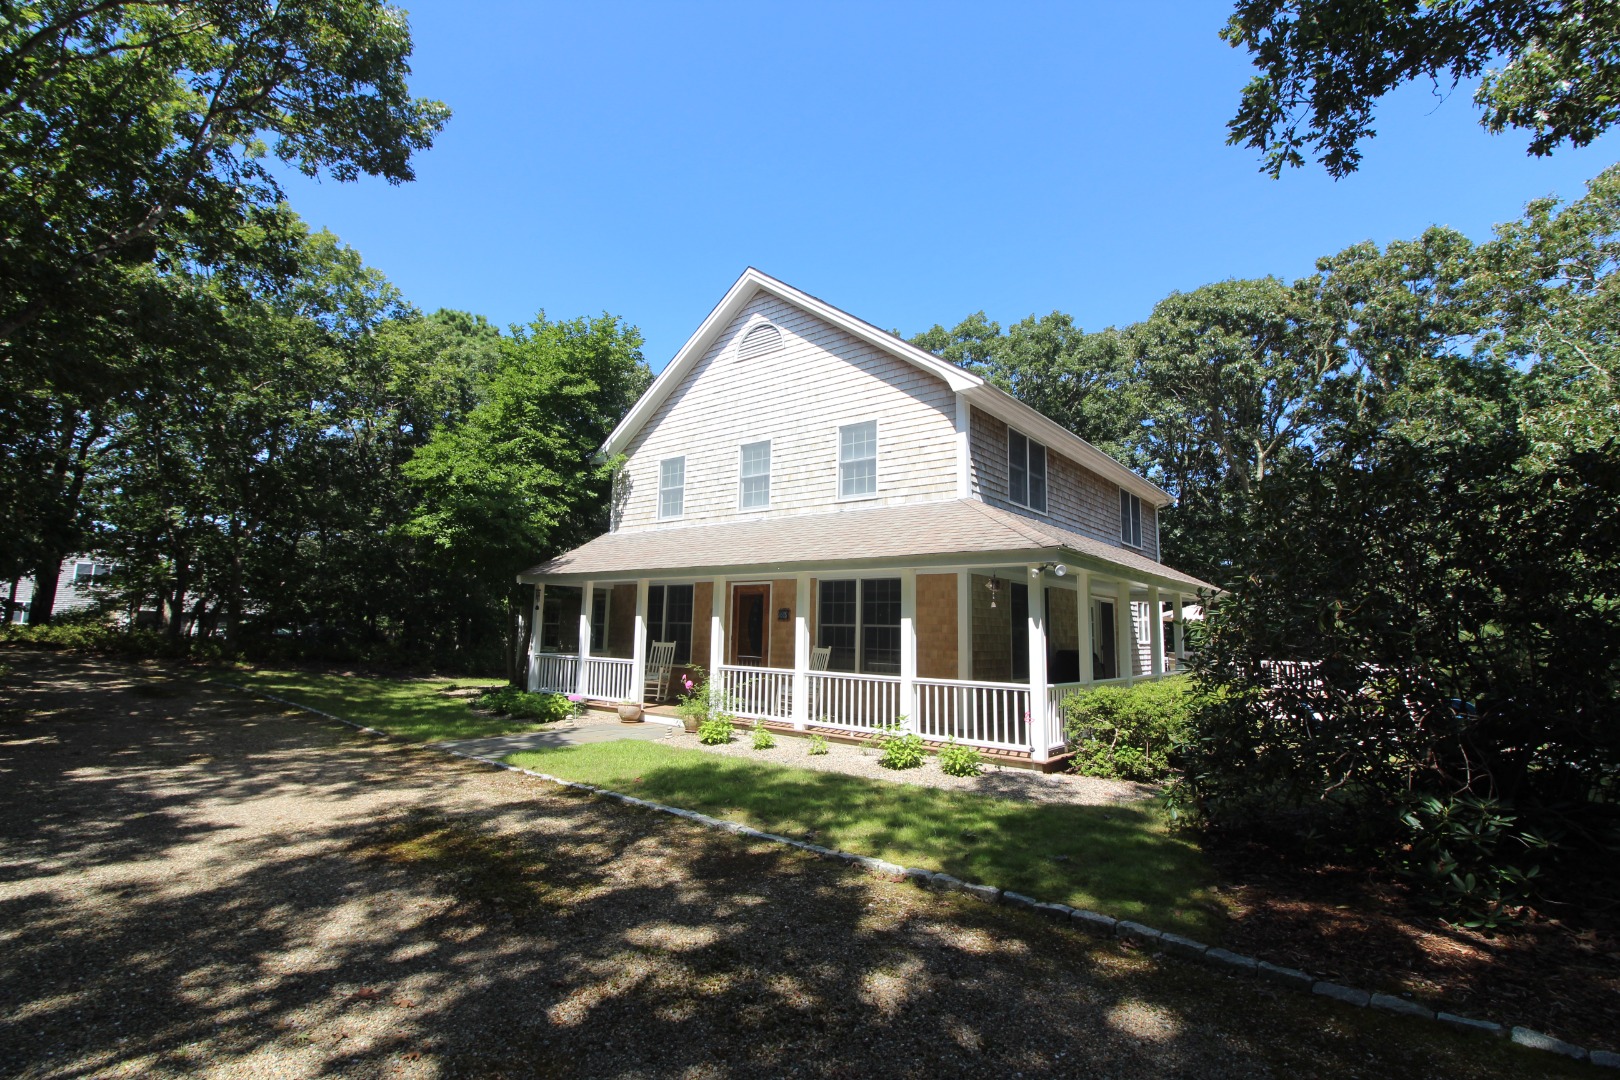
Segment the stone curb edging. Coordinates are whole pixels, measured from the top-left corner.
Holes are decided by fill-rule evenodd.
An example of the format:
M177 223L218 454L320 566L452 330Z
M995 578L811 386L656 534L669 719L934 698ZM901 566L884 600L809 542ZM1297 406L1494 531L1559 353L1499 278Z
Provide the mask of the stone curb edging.
M1163 952L1185 959L1198 960L1232 974L1251 975L1294 990L1325 997L1356 1007L1368 1007L1393 1014L1438 1022L1459 1031L1507 1038L1514 1044L1613 1069L1620 1069L1620 1053L1584 1048L1522 1026L1509 1026L1432 1009L1407 999L1315 979L1307 973L1210 946L1193 939L1128 920L1118 920L1104 914L1048 902L993 886L962 881L948 874L904 866L760 830L693 811L641 799L616 791L558 777L445 747L413 742L307 705L222 679L224 685L346 725L361 732L531 777L622 803L682 818L709 828L800 849L816 856L844 863L892 881L909 881L920 887L960 893L984 902L1028 910L1061 921L1094 935L1136 939L1154 944Z

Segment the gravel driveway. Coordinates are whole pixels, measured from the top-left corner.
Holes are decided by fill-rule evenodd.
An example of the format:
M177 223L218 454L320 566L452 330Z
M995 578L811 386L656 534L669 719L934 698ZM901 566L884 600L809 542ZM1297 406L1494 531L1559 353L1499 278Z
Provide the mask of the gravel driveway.
M0 648L13 673L0 679L0 1073L7 1076L410 1077L469 1076L711 1077L820 1076L1414 1077L1588 1074L1555 1059L1290 994L1047 925L1034 917L873 879L800 854L558 790L532 779L361 735L160 670ZM460 836L488 862L428 869L397 855L414 821ZM491 868L522 867L532 904L513 907L489 890Z

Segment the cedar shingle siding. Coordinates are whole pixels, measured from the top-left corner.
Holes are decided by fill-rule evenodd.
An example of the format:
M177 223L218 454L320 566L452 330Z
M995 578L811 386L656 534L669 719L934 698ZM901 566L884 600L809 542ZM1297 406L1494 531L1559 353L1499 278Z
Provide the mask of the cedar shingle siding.
M831 510L843 506L894 505L954 497L956 491L955 398L943 380L865 343L774 296L762 292L748 303L630 443L615 502L615 531L657 528L658 461L677 455L686 458L683 524ZM878 421L878 492L875 498L839 503L837 487L838 426L869 420ZM766 439L771 443L770 509L742 511L738 507L739 445ZM739 361L734 344L763 318L782 331L782 348Z
M996 417L974 407L970 422L970 474L973 494L986 503L1016 513L1048 520L1056 525L1117 546L1122 542L1118 487L1047 448L1048 512L1043 516L1010 501L1008 497L1008 425ZM1158 560L1156 514L1152 504L1144 500L1142 507L1143 555Z

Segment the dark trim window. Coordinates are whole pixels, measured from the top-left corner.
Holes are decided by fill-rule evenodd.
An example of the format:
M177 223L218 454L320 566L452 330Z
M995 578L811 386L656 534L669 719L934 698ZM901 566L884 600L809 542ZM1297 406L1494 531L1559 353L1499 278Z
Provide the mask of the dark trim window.
M1120 494L1121 528L1121 539L1124 544L1139 548L1143 546L1141 513L1141 501L1139 497L1121 489Z
M111 574L112 568L109 564L88 562L80 562L75 565L73 575L73 584L80 585L98 583L108 578Z
M828 670L889 675L898 674L900 669L900 579L878 579L821 581L819 585L819 607L817 623L817 645L831 648Z
M674 641L676 645L674 659L676 664L689 664L691 660L694 585L653 585L649 587L647 637L648 649L654 641Z
M1044 514L1048 509L1046 447L1009 428L1008 439L1009 499L1013 502Z
M660 460L658 518L663 519L680 518L684 510L684 483L685 479L684 456Z
M739 472L740 479L739 504L741 509L757 509L768 508L770 504L771 462L771 441L766 440L741 445Z
M582 588L577 586L550 586L545 591L541 615L540 634L540 649L545 652L564 653L574 653L578 652L579 617Z
M608 632L611 589L599 587L593 591L591 615L591 652L596 655L605 655L608 648Z

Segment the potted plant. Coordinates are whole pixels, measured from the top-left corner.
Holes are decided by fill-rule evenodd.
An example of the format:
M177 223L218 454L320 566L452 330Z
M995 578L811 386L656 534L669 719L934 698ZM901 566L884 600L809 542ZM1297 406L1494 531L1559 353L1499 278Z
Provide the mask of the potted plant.
M618 703L617 710L622 723L638 723L643 722L643 707L641 703L629 700Z
M699 682L694 682L692 674L682 674L681 681L684 691L679 697L676 708L677 715L681 718L683 728L687 733L695 734L703 722L709 718L713 709L711 700L712 694L709 682L702 679L701 669L694 668L692 672L699 676Z

